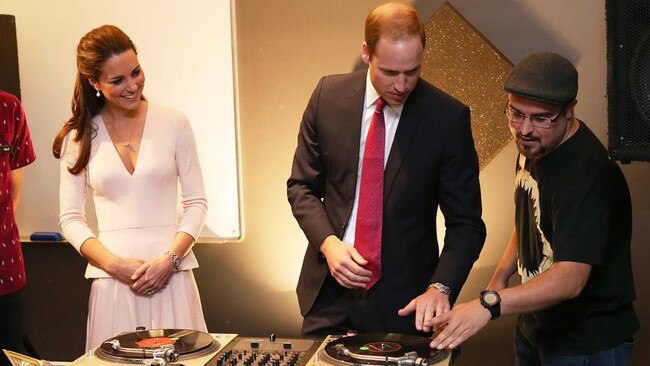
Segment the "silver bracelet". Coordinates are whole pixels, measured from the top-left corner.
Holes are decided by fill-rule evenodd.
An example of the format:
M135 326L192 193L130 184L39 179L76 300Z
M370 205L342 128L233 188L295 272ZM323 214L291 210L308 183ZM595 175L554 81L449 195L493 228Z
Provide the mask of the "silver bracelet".
M171 251L168 251L164 253L169 256L171 258L174 270L179 270L181 267L181 258Z
M432 283L427 287L427 291L428 290L432 288L436 288L439 292L443 294L449 295L451 294L451 290L450 287L438 282L434 282L436 283Z

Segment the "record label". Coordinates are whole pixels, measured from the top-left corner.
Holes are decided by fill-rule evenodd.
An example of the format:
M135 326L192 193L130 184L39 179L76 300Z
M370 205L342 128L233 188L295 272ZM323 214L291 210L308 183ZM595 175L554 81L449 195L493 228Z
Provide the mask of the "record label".
M136 342L137 345L142 348L158 348L165 345L170 345L175 343L176 339L172 339L168 337L154 337L150 338L147 338Z
M369 351L376 353L381 353L396 352L402 349L402 347L399 343L391 342L372 342L358 348L360 349L358 350Z

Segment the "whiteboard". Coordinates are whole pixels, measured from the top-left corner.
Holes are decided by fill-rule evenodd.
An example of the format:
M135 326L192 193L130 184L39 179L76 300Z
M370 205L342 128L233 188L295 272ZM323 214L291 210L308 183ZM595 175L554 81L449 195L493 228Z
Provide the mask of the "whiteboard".
M25 168L23 199L17 215L21 235L26 236L35 231L58 231L58 161L51 155L51 145L56 132L70 116L70 101L76 72L75 53L79 39L90 30L104 24L114 24L126 32L137 46L139 60L146 75L145 96L151 101L178 109L188 116L195 134L208 200L208 217L201 236L201 241L218 242L239 239L242 235L241 222L237 111L233 38L234 0L191 0L181 3L169 0L112 0L98 1L76 0L0 0L0 13L15 15L16 23L22 98L37 155L37 162ZM96 221L93 210L89 205L86 211L91 228Z

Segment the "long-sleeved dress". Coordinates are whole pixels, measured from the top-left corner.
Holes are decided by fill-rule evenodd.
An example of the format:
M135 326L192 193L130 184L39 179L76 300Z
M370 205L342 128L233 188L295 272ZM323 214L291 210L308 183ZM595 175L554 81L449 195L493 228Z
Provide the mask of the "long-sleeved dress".
M79 147L69 134L64 141L60 166L60 226L66 238L80 253L81 245L96 234L87 225L84 206L86 194L92 194L97 219L100 242L118 256L149 260L159 257L169 249L177 232L184 232L197 239L205 219L207 205L199 162L192 130L188 120L181 112L148 102L146 118L136 166L132 176L123 164L100 116L92 120L98 131L93 139L89 164L79 175L73 175L67 169L76 162ZM137 326L151 328L183 328L207 331L198 290L191 270L199 265L191 249L183 259L181 270L173 273L167 286L150 296L145 296L132 291L128 285L117 280L89 262L85 276L93 280L89 302L86 348L90 350L116 334L134 331ZM182 214L178 208L178 189L180 183Z

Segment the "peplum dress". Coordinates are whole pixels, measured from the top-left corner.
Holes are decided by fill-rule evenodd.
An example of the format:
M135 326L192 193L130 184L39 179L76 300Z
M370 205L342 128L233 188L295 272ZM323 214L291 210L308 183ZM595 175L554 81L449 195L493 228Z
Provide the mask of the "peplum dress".
M66 238L80 254L81 245L88 239L96 236L103 245L118 256L137 258L147 261L158 257L169 250L177 232L185 232L197 240L206 217L207 203L195 142L190 124L184 113L148 102L143 134L134 173L130 174L122 162L100 115L93 118L96 135L93 139L89 163L79 175L73 175L67 169L76 162L80 147L72 139L73 130L64 140L60 162L60 226ZM192 271L199 264L190 249L183 259L181 269L173 273L167 285L149 297L132 291L128 284L122 283L91 263L86 267L85 278L93 279L89 300L86 346L87 350L95 348L107 339L123 332L132 332L140 325L149 329L162 328L194 329L207 332L198 289ZM97 220L98 236L87 224L85 213L86 195L92 195Z

